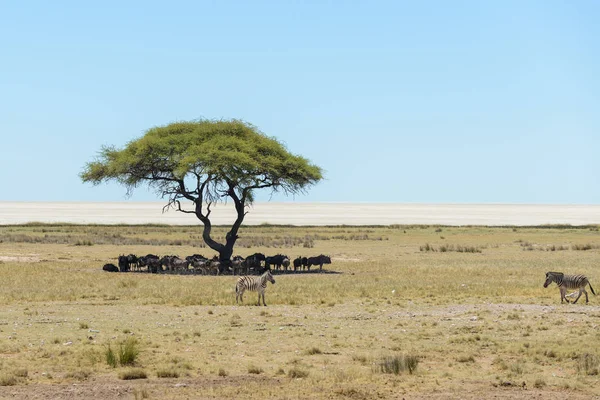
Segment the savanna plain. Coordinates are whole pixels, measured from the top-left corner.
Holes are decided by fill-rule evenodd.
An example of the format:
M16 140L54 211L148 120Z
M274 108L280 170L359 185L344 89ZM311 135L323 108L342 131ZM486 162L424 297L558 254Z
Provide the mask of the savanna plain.
M600 297L591 294L587 305L583 296L577 304L561 304L557 285L542 288L546 271L586 274L597 293L600 289L600 233L597 226L482 227L410 226L335 227L243 226L234 254L245 256L258 252L270 255L282 253L291 257L329 255L333 263L325 265L323 272L275 273L276 283L266 288L267 307L256 307L257 293L247 292L242 306L235 303L235 275L209 276L138 272L112 273L101 271L104 263L116 263L120 254L190 255L198 252L210 258L215 252L203 246L199 226L121 225L61 225L32 224L0 227L0 399L171 399L274 398L380 399L393 398L464 399L497 398L583 399L600 398ZM223 238L226 228L216 227L214 236Z

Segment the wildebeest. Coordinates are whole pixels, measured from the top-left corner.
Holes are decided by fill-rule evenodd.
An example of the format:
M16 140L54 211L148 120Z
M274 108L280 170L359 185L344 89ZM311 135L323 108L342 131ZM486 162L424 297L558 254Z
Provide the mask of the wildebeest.
M134 271L136 269L138 269L138 258L137 256L133 254L128 254L127 257L128 270L129 270L133 267Z
M119 272L119 268L113 264L109 263L107 264L105 264L102 269L105 271L110 272Z
M199 273L203 275L208 274L208 266L209 260L201 254L194 254L194 255L185 257L191 267L192 267L194 273Z
M148 268L148 272L152 272L154 273L158 272L159 267L162 270L160 263L160 259L157 255L149 254L145 256L143 256L138 258L138 267L141 271L141 268L145 266Z
M165 256L160 259L160 265L165 266L166 270L170 271L183 272L187 272L190 262L186 259L184 260L179 258L178 256L173 255L171 256Z
M125 272L129 271L129 265L128 261L127 256L123 255L120 255L118 258L118 265L121 272Z
M233 257L231 264L233 275L236 275L236 272L240 274L240 276L244 272L246 268L245 267L244 259L243 257L238 255Z
M243 263L247 274L253 273L257 273L261 268L261 262L266 260L266 258L264 254L260 253L254 253L246 258Z
M290 259L287 257L285 257L282 262L283 269L287 272L290 265Z
M273 265L277 268L275 269L278 270L282 267L283 264L285 259L288 259L287 263L289 267L289 259L290 258L285 255L281 254L276 254L278 255L267 257L266 256L265 263L265 268L270 268L272 264Z
M319 265L321 272L323 264L331 264L331 260L329 256L326 256L322 254L321 255L314 257L309 257L307 260L308 266L307 264L309 272L310 271L310 267L314 265Z
M301 258L300 256L293 260L293 265L294 271L295 271L302 266L302 256Z

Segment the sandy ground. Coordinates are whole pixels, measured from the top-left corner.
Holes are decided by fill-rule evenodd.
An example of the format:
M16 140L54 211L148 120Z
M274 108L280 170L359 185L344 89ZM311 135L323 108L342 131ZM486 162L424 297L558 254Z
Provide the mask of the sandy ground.
M391 203L307 203L297 202L281 203L255 203L244 220L245 225L272 224L315 225L344 225L434 224L447 225L522 225L566 224L575 225L600 224L600 205L529 205L507 204L413 204ZM19 224L31 222L42 222L49 223L62 222L84 224L142 224L151 223L175 225L192 225L200 222L193 215L177 212L173 210L163 213L164 202L113 202L109 203L73 202L0 202L0 224ZM235 220L235 213L232 205L220 205L213 208L211 216L215 225L229 225Z
M533 387L531 380L528 385L521 379L495 381L490 378L461 378L460 384L443 383L439 386L422 390L410 390L384 385L370 387L368 383L361 385L351 385L352 391L341 392L343 385L323 391L309 388L302 389L303 381L268 374L219 376L206 374L190 377L159 379L154 376L138 381L125 381L117 379L116 374L94 374L88 379L76 382L42 383L33 369L30 383L21 385L0 387L0 399L68 399L72 400L96 398L101 399L209 399L248 398L247 386L258 385L268 390L261 395L271 394L263 398L286 399L450 399L572 399L599 399L595 394L563 389L557 386ZM545 315L552 320L568 314L575 324L594 317L600 310L598 306L573 305L569 307L522 304L481 304L477 305L424 306L413 310L399 309L384 310L368 314L369 323L381 331L391 330L389 320L410 321L414 324L436 321L453 326L472 326L479 323L472 320L469 316L486 312L490 319L499 319L508 312L520 312L525 320L538 315ZM304 308L303 312L310 317L302 322L314 329L328 321L342 324L357 323L357 304L342 304L324 312L316 308ZM95 311L99 320L124 318L122 306L117 309L82 305L75 312L72 304L54 305L54 318L67 322L75 316ZM284 322L297 320L299 309L289 306L273 306L268 310L275 315L281 315L275 325L282 324L292 330L300 325L284 324ZM249 313L255 310L228 306L200 307L200 315L206 315L206 308L214 309L215 315L224 315L222 322L227 322L230 312ZM174 314L181 315L182 309L164 308L154 309L157 319L164 320ZM178 329L185 329L185 325L194 323L195 316L188 321L181 320ZM249 321L246 327L244 332L250 335L253 329ZM569 382L573 379L566 376L560 379ZM133 308L125 306L128 313L134 312ZM415 379L426 379L428 371L423 376ZM400 380L408 380L407 376L400 376ZM7 319L6 311L0 320ZM427 366L425 362L422 368L427 371Z

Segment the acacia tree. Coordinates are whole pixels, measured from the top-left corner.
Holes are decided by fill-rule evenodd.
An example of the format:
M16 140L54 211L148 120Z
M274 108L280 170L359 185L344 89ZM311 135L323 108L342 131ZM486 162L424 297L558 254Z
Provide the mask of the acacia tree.
M301 193L322 179L322 170L304 157L292 154L279 141L260 132L255 126L240 120L199 120L188 122L179 122L149 129L143 136L130 142L122 150L111 146L103 146L96 160L86 164L80 176L83 181L95 184L114 180L126 187L128 196L138 186L147 185L168 201L164 209L173 209L185 213L193 213L203 224L203 239L208 246L218 252L221 261L229 261L248 207L253 202L255 190L268 188L273 192L282 192L287 195ZM211 237L211 205L232 200L237 214L236 219L225 238L225 243L220 243ZM181 201L189 201L194 205L192 210L182 208Z

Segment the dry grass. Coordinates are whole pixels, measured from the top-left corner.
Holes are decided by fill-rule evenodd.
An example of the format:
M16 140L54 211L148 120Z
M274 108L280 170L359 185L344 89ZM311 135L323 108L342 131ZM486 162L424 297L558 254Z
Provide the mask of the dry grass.
M396 397L400 393L411 397L468 398L489 397L491 393L518 398L534 393L546 398L564 398L567 387L570 398L587 398L600 395L596 344L600 298L590 295L590 304L561 305L557 287L542 288L545 271L587 274L593 286L600 286L597 270L600 242L598 230L569 228L405 227L321 227L307 228L260 226L242 229L243 238L264 238L263 246L236 249L240 255L286 253L291 257L329 254L334 262L323 267L340 273L280 274L266 292L267 308L250 305L236 306L233 276L185 276L138 273L104 273L100 268L121 254L196 254L199 230L193 227L0 226L0 303L0 383L26 398L77 382L78 391L89 388L88 397L106 385L129 385L128 380L141 378L128 391L144 398L193 398L199 387L210 387L212 398L271 397L305 398L322 396L359 398ZM16 234L28 237L61 236L63 242L15 241ZM474 248L482 252L420 251L425 242L433 248ZM564 250L585 247L586 251L523 251L524 247L547 248L553 245ZM99 239L115 236L128 238L127 245L101 244ZM107 348L113 350L114 369L107 361ZM275 240L283 240L280 248L273 250ZM314 247L303 247L308 237ZM286 236L303 240L286 242ZM90 240L94 245L76 245Z

